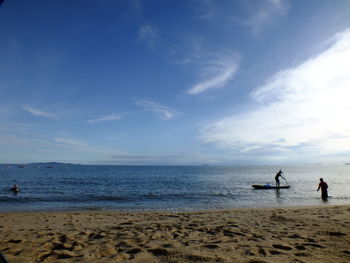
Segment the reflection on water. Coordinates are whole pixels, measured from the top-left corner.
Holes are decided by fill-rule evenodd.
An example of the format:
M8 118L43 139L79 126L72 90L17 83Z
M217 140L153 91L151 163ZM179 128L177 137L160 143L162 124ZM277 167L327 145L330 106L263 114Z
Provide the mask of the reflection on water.
M276 197L277 201L280 201L280 189L275 189Z

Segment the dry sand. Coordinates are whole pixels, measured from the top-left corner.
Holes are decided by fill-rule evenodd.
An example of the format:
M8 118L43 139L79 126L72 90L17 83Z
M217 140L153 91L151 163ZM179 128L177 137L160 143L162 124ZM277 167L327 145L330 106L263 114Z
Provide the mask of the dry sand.
M276 262L317 262L346 263L350 262L350 206L325 206L320 207L257 209L242 209L226 211L192 212L188 213L130 212L44 212L0 213L0 250L7 258L10 263L41 262L198 262L242 262L253 263Z

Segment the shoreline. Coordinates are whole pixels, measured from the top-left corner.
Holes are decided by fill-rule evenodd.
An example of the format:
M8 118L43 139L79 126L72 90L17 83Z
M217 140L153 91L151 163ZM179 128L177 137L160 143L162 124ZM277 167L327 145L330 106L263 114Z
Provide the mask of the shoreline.
M248 207L226 208L195 210L177 210L176 208L162 209L128 209L116 209L94 208L79 209L45 210L29 210L7 211L0 211L0 216L1 214L32 213L77 213L92 213L96 212L105 213L200 213L223 212L227 212L239 210L254 210L287 209L297 209L316 208L339 207L349 207L350 209L350 204L331 204L323 203L325 204L311 205L297 205L275 206Z
M328 205L324 206L262 208L243 208L227 210L180 212L158 212L92 211L48 212L0 212L0 250L7 258L10 263L49 262L150 262L158 263L165 262L179 263L184 262L235 262L250 263L297 262L350 262L350 205Z
M95 211L104 212L122 212L135 213L141 212L149 213L156 212L173 213L171 212L178 213L205 212L216 211L226 211L246 209L268 209L291 208L323 207L342 206L350 206L350 202L332 202L328 200L324 201L316 199L319 202L308 203L304 205L296 204L275 205L247 206L206 208L198 209L177 207L175 208L128 208L118 208L94 207L81 207L63 208L57 209L51 208L20 210L0 210L0 214L3 213L20 213L43 212L81 212L91 212Z

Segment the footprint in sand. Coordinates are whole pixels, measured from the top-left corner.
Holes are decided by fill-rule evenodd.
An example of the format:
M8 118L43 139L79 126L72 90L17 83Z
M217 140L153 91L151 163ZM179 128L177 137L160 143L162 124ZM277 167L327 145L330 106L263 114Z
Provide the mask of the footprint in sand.
M102 232L95 234L96 233L92 233L89 235L89 239L100 239L105 237L108 235L104 232Z
M171 244L163 244L162 247L165 248L172 248L175 247Z
M212 260L212 258L210 257L194 254L190 254L186 256L186 260L187 259L191 261L198 262L207 262Z
M269 250L269 253L272 255L278 255L285 254L281 252L276 250Z
M248 249L246 250L245 250L244 254L247 256L255 256L255 254L252 250Z
M122 251L128 248L132 247L133 246L129 243L124 241L119 242L116 246L120 251Z
M150 249L147 251L151 253L155 256L168 256L170 254L168 250L163 248L153 248L155 249Z
M272 246L277 249L288 250L292 250L292 248L288 246L286 246L279 244L276 244L272 245Z
M310 254L306 253L295 253L294 255L298 257L307 257L312 256Z
M206 244L202 246L205 248L210 249L217 249L221 247L215 244Z
M306 250L306 247L302 245L297 245L294 247L298 250Z
M12 239L7 242L9 243L13 243L17 244L23 241L19 239Z
M328 232L329 237L330 236L334 236L339 237L346 236L346 234L341 232Z
M258 251L259 254L263 256L266 256L267 255L266 251L262 248L261 247Z
M129 226L133 225L133 222L124 222L119 224L122 226Z
M304 243L301 245L306 246L308 246L316 248L325 248L321 245L312 243Z
M254 260L256 259L248 261L248 263L266 263L266 261L258 260Z
M132 249L125 251L127 253L131 255L135 255L143 251L142 250L141 248L132 248Z
M301 236L297 234L293 234L293 235L288 236L288 238L303 238Z

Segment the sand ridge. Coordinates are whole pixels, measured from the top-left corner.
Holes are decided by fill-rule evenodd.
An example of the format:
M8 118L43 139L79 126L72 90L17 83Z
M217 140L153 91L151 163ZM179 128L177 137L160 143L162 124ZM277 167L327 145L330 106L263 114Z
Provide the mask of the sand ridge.
M287 262L350 262L350 206L326 206L322 207L286 208L252 209L241 209L225 211L189 212L183 213L153 212L36 212L0 213L0 251L6 256L10 263L43 262L178 262L237 262L252 263Z

